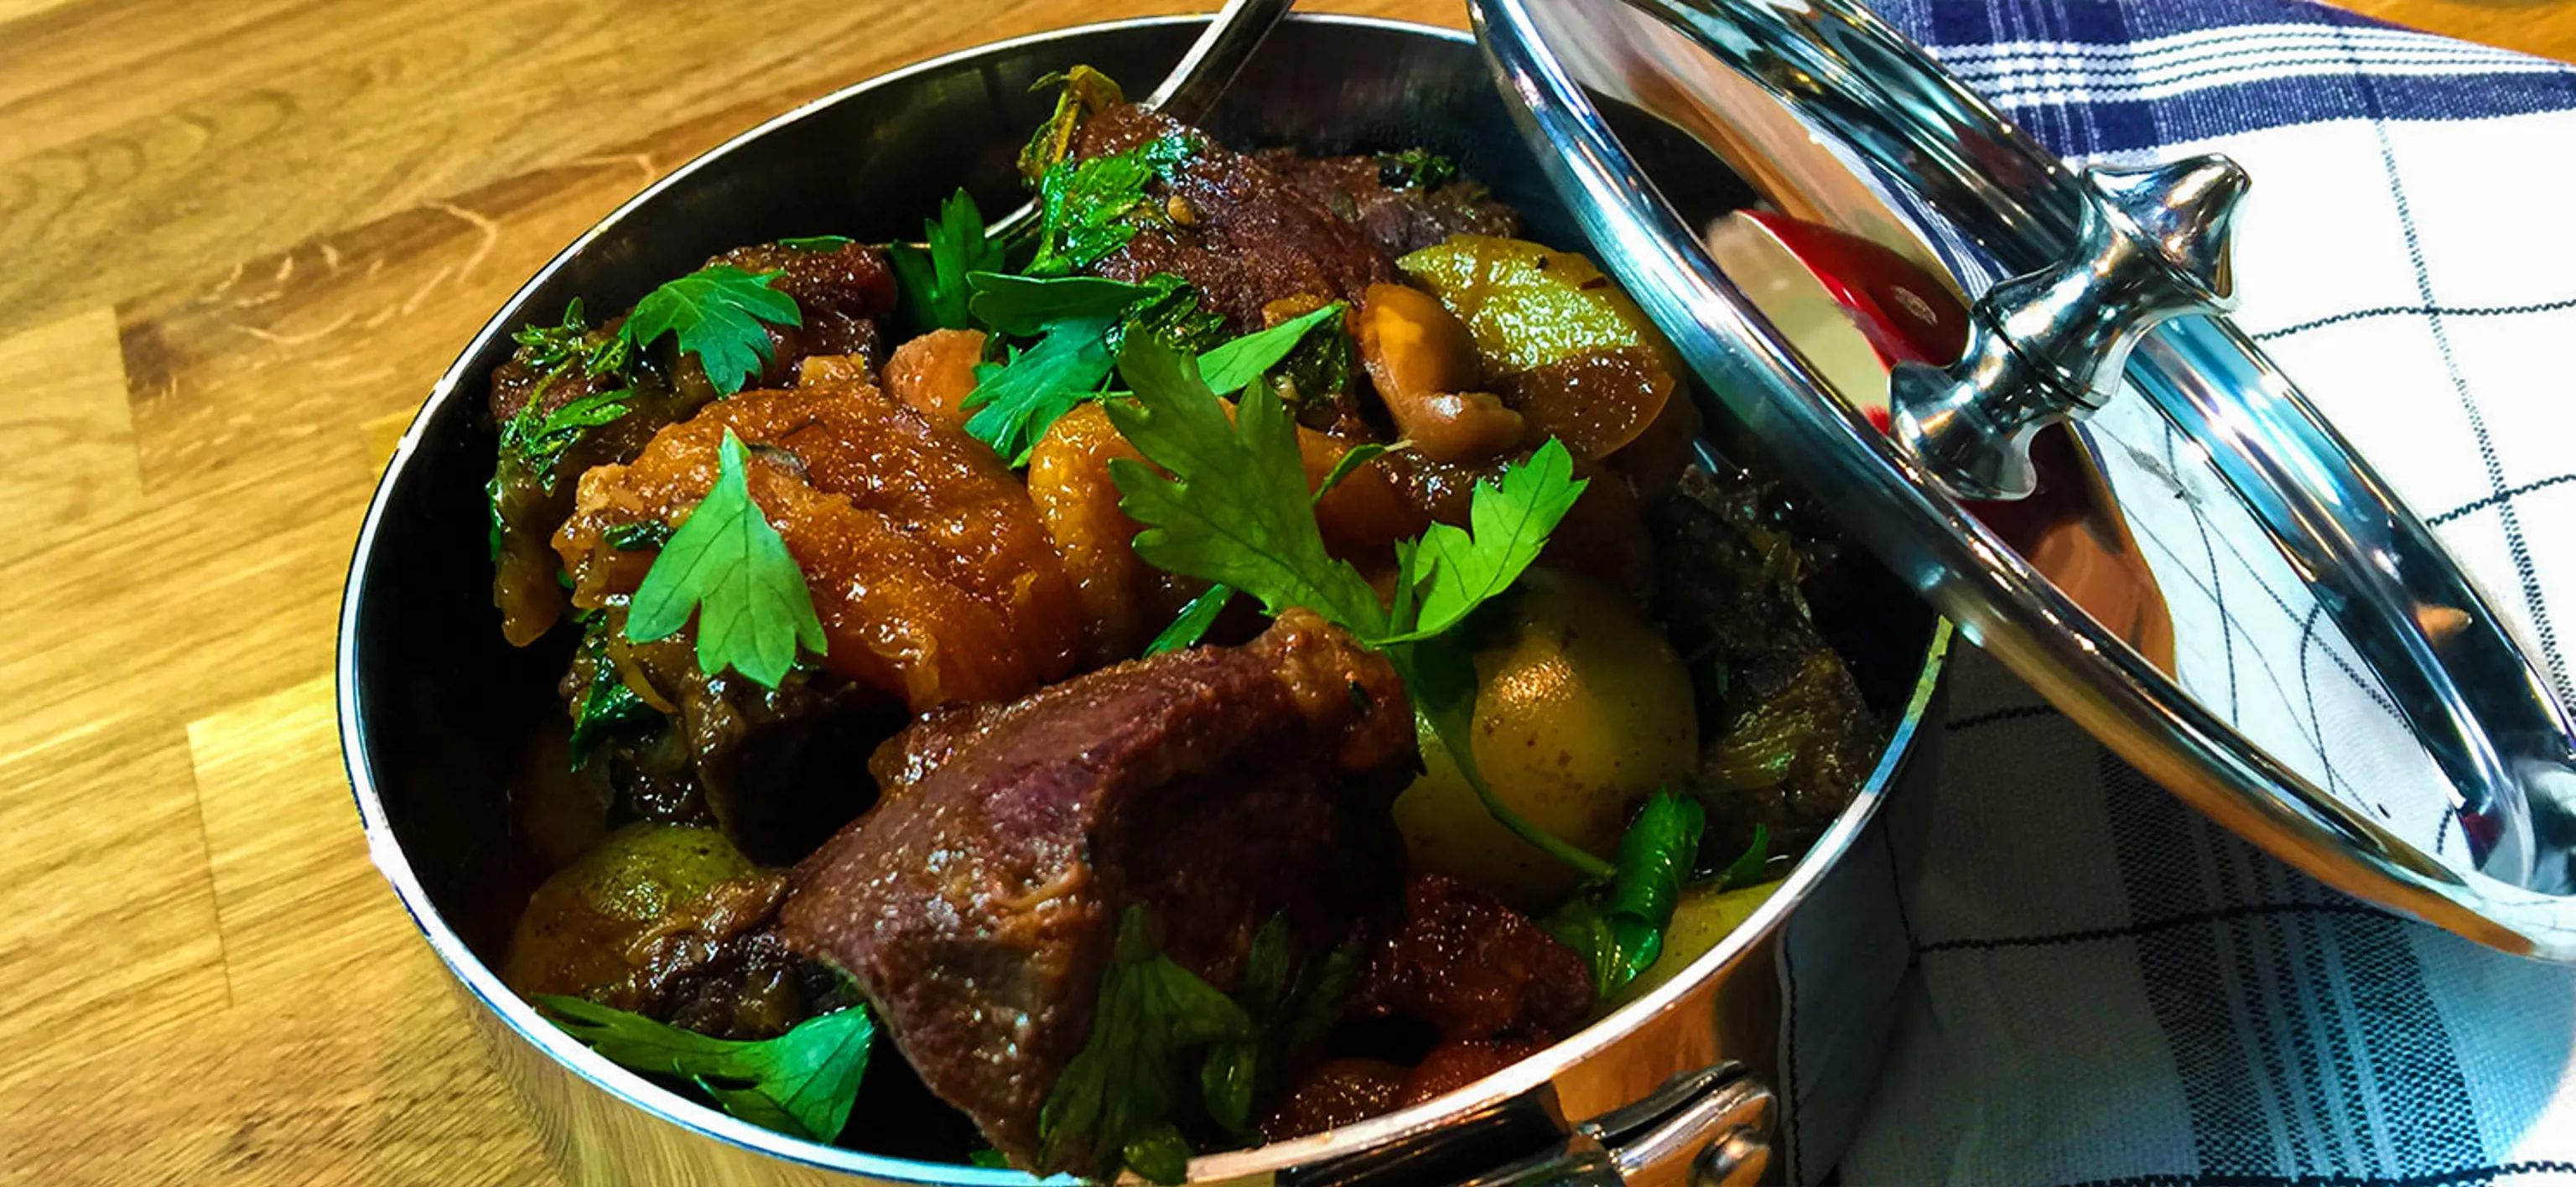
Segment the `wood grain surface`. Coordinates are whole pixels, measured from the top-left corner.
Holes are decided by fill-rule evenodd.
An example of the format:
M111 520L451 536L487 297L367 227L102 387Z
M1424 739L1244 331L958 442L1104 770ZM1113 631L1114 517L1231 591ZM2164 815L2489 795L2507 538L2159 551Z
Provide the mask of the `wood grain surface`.
M381 463L434 379L491 310L563 244L649 180L755 122L840 85L965 45L1061 25L1188 7L1145 0L779 0L757 5L625 0L0 0L0 556L0 908L0 1183L547 1183L553 1180L430 954L367 861L338 754L331 683L334 618L349 550ZM2480 0L2356 0L2361 11L2554 57L2576 57L2576 4ZM1322 5L1457 25L1461 8L1425 0Z

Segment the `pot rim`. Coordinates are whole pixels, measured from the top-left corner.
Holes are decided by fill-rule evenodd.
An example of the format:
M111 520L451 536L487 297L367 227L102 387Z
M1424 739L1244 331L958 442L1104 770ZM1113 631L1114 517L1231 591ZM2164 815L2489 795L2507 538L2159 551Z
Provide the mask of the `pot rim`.
M552 1060L624 1103L680 1129L793 1164L905 1183L998 1185L1031 1181L1026 1172L896 1158L793 1138L682 1097L603 1057L550 1022L501 982L440 914L396 838L369 766L367 738L359 712L354 644L367 570L390 495L411 463L434 414L456 398L466 372L491 338L509 332L529 298L566 265L666 190L771 133L888 85L1001 51L1132 28L1204 24L1205 13L1137 17L1065 27L969 46L851 83L738 133L641 189L559 251L488 318L433 387L398 443L379 480L355 541L338 620L335 662L335 699L343 759L371 858L434 953L475 1001ZM1936 616L1921 669L1868 777L1833 823L1757 910L1678 975L1536 1055L1443 1097L1309 1137L1191 1159L1189 1182L1225 1180L1330 1160L1422 1134L1537 1088L1674 1008L1691 992L1753 952L1807 896L1868 823L1915 742L1945 664L1954 628ZM1472 45L1475 37L1463 30L1358 14L1298 12L1288 18L1302 23L1375 30Z

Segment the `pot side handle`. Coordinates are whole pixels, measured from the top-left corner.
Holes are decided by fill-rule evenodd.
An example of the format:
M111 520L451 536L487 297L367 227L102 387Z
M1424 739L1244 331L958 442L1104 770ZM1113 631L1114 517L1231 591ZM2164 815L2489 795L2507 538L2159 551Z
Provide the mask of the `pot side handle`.
M1547 1085L1414 1138L1339 1160L1281 1173L1281 1187L1747 1187L1763 1181L1769 1169L1776 1097L1739 1063L1724 1061L1677 1077L1636 1103L1567 1129L1560 1120L1552 1087Z

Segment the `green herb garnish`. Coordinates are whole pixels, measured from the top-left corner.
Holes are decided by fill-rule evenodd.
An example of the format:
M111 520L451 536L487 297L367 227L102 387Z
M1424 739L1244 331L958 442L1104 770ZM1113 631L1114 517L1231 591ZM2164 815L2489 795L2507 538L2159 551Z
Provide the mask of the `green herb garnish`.
M817 236L784 238L776 241L778 246L797 251L827 253L842 250L856 241L848 237L835 235Z
M1182 279L1166 272L1150 276L1143 287L1146 291L1127 309L1119 326L1113 331L1111 345L1113 353L1122 347L1126 336L1143 334L1155 337L1185 353L1199 353L1216 347L1221 342L1227 319L1221 314L1204 308L1199 292Z
M1769 858L1767 825L1757 822L1748 847L1714 877L1710 884L1719 891L1738 889L1754 885L1764 880Z
M1476 605L1511 586L1586 484L1571 477L1571 456L1554 440L1494 483L1478 483L1471 496L1470 529L1447 528L1397 546L1400 564L1393 606L1384 605L1355 567L1326 553L1314 514L1293 423L1276 394L1257 384L1245 389L1231 421L1196 364L1149 340L1130 342L1119 363L1134 395L1104 405L1114 425L1153 465L1115 458L1108 465L1125 513L1147 527L1133 541L1138 556L1167 571L1229 586L1257 597L1274 616L1293 606L1307 607L1385 654L1404 680L1418 717L1440 738L1491 815L1520 837L1592 877L1608 878L1614 867L1542 830L1495 797L1477 770L1469 744L1476 685L1470 650L1450 632Z
M582 439L590 428L613 422L628 413L633 392L624 388L580 395L549 412L539 413L544 388L542 383L523 407L502 426L501 449L506 454L515 454L544 490L551 494L557 482L556 467L563 454Z
M665 334L675 335L680 350L697 355L711 384L721 396L736 393L775 356L765 324L801 326L801 315L793 299L771 285L783 272L754 274L732 265L715 264L662 285L639 301L620 329L620 336L635 349L646 349Z
M1174 620L1147 645L1142 654L1151 656L1195 646L1217 620L1234 595L1235 590L1223 584L1214 584L1187 603Z
M628 345L622 335L608 335L594 340L585 320L583 304L578 296L568 301L561 324L552 327L530 324L513 333L513 341L524 348L520 360L533 370L547 373L539 389L563 372L577 365L585 375L593 378L623 367L628 359Z
M1045 75L1032 85L1032 92L1054 87L1059 89L1056 106L1049 119L1038 128L1019 156L1018 167L1026 184L1038 185L1048 169L1066 156L1081 118L1125 101L1122 90L1113 79L1087 65L1076 65L1067 71Z
M1251 1109L1255 1101L1277 1088L1287 1058L1323 1038L1340 1016L1345 999L1358 971L1358 950L1347 944L1300 965L1292 960L1285 917L1275 917L1254 936L1235 997L1253 1023L1251 1035L1212 1043L1201 1067L1202 1094L1210 1117L1227 1130L1247 1138L1253 1136Z
M1003 245L988 238L986 225L973 199L962 187L943 203L936 218L923 221L926 248L895 244L888 254L914 322L926 329L961 329L970 327L969 275L1003 268Z
M968 308L972 315L997 332L1018 336L1035 336L1047 332L1050 324L1066 320L1123 317L1131 306L1156 294L1156 288L1097 277L1077 276L1046 278L978 271L967 274ZM1178 286L1177 278L1157 276Z
M1615 871L1608 880L1578 893L1540 923L1543 928L1587 960L1599 995L1606 998L1632 981L1660 957L1663 933L1671 921L1683 883L1690 874L1706 819L1698 801L1661 788L1651 795L1621 840Z
M608 735L630 724L662 717L626 684L607 655L607 617L595 614L589 619L581 646L589 668L589 681L572 705L573 722L568 747L570 768L578 770L584 767L598 744Z
M1039 183L1039 207L1042 219L1037 253L1027 270L1031 276L1064 276L1089 266L1127 246L1143 222L1163 221L1165 212L1145 196L1145 185L1158 177L1168 177L1175 167L1196 152L1196 145L1188 135L1176 133L1118 153L1077 161L1063 158L1048 166Z
M1102 391L1125 340L1147 337L1184 350L1188 340L1204 336L1191 320L1197 297L1179 279L1160 275L1144 286L1091 277L1037 278L978 273L970 277L975 314L1005 333L1043 333L1036 345L1012 352L1006 363L978 365L978 386L963 402L973 413L964 428L1016 466L1025 465L1034 446L1056 419ZM1220 344L1200 357L1209 383L1218 395L1231 394L1279 363L1315 327L1331 321L1343 307L1337 303L1294 320Z
M670 537L631 600L625 631L630 641L641 643L667 637L697 617L696 655L702 670L712 676L730 668L765 686L776 689L801 648L821 655L828 646L802 571L749 492L742 444L729 427L720 446L720 474L712 489Z
M1217 395L1228 395L1248 386L1286 358L1312 330L1331 321L1337 325L1345 306L1338 301L1288 321L1232 340L1209 350L1198 359L1204 382Z
M669 539L673 529L657 518L615 525L604 532L604 537L613 548L622 551L641 551L661 548Z
M1445 156L1418 147L1394 153L1381 153L1376 156L1380 184L1391 189L1429 189L1455 178L1459 172L1453 160Z
M1234 595L1232 587L1216 583L1190 601L1169 625L1145 649L1143 654L1149 656L1194 646L1213 625ZM1372 442L1356 446L1345 452L1315 488L1313 498L1318 502L1359 467L1387 453L1389 446Z
M831 1143L845 1126L868 1061L875 1025L865 1006L856 1006L808 1019L778 1037L757 1041L721 1040L575 997L537 994L533 1001L568 1033L616 1063L637 1071L691 1079L735 1117L808 1141Z
M1172 1120L1188 1086L1186 1057L1209 1044L1248 1038L1253 1023L1242 1007L1160 952L1144 907L1131 905L1120 917L1111 966L1103 973L1090 1033L1083 1048L1058 1076L1040 1110L1041 1163L1106 1178L1122 1165L1155 1183L1181 1183L1192 1150Z
M977 367L978 387L963 400L963 407L974 410L964 428L1016 467L1025 465L1034 446L1054 421L1099 391L1115 364L1106 340L1117 319L1112 315L1061 319L1049 324L1045 336L1025 351L1015 349L1006 364L982 364Z

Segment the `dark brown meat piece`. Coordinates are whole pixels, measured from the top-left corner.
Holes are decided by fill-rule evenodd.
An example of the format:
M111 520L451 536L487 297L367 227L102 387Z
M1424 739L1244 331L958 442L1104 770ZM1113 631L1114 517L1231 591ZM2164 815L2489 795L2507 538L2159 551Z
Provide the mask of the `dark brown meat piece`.
M1401 928L1377 941L1353 998L1357 1015L1410 1018L1431 1025L1445 1042L1511 1037L1545 1044L1570 1032L1587 1014L1594 998L1591 976L1581 957L1489 894L1447 877L1418 874L1406 887L1406 917Z
M1303 1072L1256 1126L1266 1141L1279 1142L1362 1121L1396 1108L1411 1073L1402 1065L1374 1059L1344 1058L1323 1062Z
M527 365L528 347L493 371L489 407L496 425L505 425L534 399L541 416L580 398L630 386L627 414L588 431L544 472L534 471L505 449L496 468L492 494L498 546L494 590L506 638L522 647L538 639L560 618L566 604L549 538L572 511L575 481L593 466L632 461L661 427L687 419L716 395L696 357L680 355L672 338L658 342L655 365L633 367L637 374L588 376L577 366L551 377ZM892 307L896 287L882 251L854 243L830 252L803 251L772 244L736 249L710 261L761 273L782 272L772 285L798 302L802 327L768 327L774 354L758 386L782 386L807 355L876 355L879 321ZM604 342L625 321L622 315L591 331L589 342Z
M1276 149L1258 153L1254 159L1333 213L1353 223L1390 255L1400 256L1460 234L1518 238L1522 223L1515 210L1493 199L1484 186L1458 179L1427 187L1386 185L1381 158L1372 155L1314 158Z
M1405 1107L1426 1102L1483 1079L1543 1050L1543 1044L1522 1040L1460 1040L1442 1043L1412 1069L1392 1107Z
M1132 904L1148 908L1169 957L1221 989L1231 989L1256 928L1284 913L1300 953L1322 953L1395 899L1402 856L1388 809L1417 764L1409 706L1387 663L1313 616L1296 610L1243 648L1201 648L1118 665L1044 689L1006 708L934 714L889 746L905 757L880 768L908 781L798 867L779 920L790 945L850 972L925 1085L965 1112L1015 1165L1053 1171L1039 1163L1038 1114L1059 1073L1088 1038L1098 987L1120 914Z
M1125 247L1094 264L1092 272L1133 283L1162 272L1179 275L1197 289L1210 309L1226 316L1230 333L1241 334L1264 328L1263 307L1274 300L1307 295L1358 303L1370 284L1400 280L1391 258L1367 233L1254 157L1233 152L1170 119L1132 104L1107 108L1083 123L1074 140L1074 157L1086 159L1113 154L1171 136L1187 136L1196 149L1172 170L1171 181L1151 183L1146 193L1167 215L1147 220Z
M768 244L738 248L711 259L709 265L729 265L757 275L779 273L770 286L796 301L801 324L793 326L765 324L773 352L761 374L743 384L747 388L786 387L797 375L797 363L809 356L857 356L871 369L881 362L880 321L894 307L897 285L882 249L850 242L834 250L818 251ZM713 395L697 356L675 354L675 386L685 393ZM658 343L661 351L676 352L676 340L667 337Z
M1731 856L1749 846L1756 823L1767 827L1772 854L1800 854L1841 811L1874 762L1881 734L1847 667L1809 620L1800 586L1830 555L1803 546L1780 522L1777 491L1740 475L1721 479L1694 465L1652 515L1661 557L1659 607L1677 650L1724 677L1693 671L1701 700L1703 761L1692 788L1707 809L1709 829L1702 853Z

